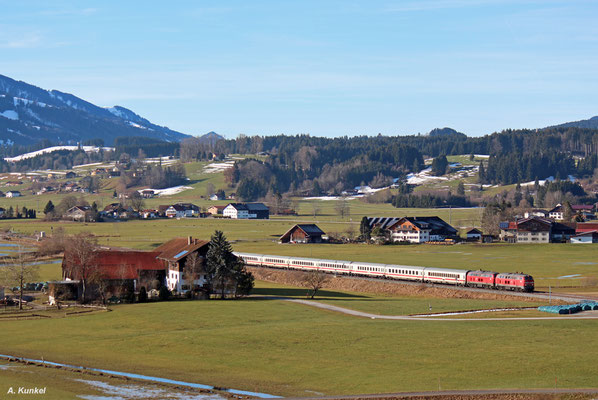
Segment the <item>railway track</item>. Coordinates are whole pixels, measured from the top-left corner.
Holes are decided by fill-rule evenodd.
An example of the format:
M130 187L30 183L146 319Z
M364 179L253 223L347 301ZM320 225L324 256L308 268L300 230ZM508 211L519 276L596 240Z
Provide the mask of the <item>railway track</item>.
M598 296L589 296L573 294L551 293L541 291L527 292L520 292L504 290L486 289L431 283L425 283L405 281L390 279L367 277L351 275L329 274L337 279L351 279L375 282L382 282L400 285L415 286L423 286L433 288L444 288L459 291L478 293L498 294L519 297L532 298L546 300L556 300L575 303L585 300L598 300ZM250 267L279 271L284 271L285 269L273 267L250 265ZM306 272L298 269L286 269L291 271Z

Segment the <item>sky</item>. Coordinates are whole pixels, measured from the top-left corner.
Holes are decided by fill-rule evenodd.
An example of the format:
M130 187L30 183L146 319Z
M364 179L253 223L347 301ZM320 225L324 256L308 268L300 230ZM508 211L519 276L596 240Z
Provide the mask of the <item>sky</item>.
M473 137L511 128L539 128L598 115L598 2L593 0L486 0L354 1L350 0L206 1L33 1L0 0L0 74L47 89L66 91L100 106L121 105L160 125L192 135L215 131L231 139L239 135L310 134L314 136L423 134L437 127L452 127Z

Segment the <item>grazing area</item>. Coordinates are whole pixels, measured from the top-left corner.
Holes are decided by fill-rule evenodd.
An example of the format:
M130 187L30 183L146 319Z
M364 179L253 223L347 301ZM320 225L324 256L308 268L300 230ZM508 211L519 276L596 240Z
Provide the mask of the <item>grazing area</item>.
M533 321L383 321L352 317L278 300L247 299L240 301L188 301L114 306L111 312L68 318L3 322L4 339L0 345L0 353L137 373L281 395L348 394L447 389L518 388L552 388L557 377L559 387L592 387L597 374L595 336L598 320Z
M508 244L504 243L484 244L471 243L449 246L425 245L393 245L337 244L279 245L277 239L295 223L301 221L304 217L294 217L294 219L275 218L268 220L195 219L197 218L88 224L73 222L48 222L21 220L0 221L0 227L28 234L41 231L51 232L61 226L66 233L93 232L100 244L149 250L173 237L190 235L200 238L207 238L217 229L222 230L231 241L235 251L356 261L466 269L486 269L501 272L526 272L534 277L537 291L552 289L585 293L597 292L598 282L598 247L592 245L582 246L571 244ZM345 231L351 222L321 221L317 225L327 233ZM49 267L44 265L41 272L46 276ZM420 214L435 211L431 209L416 212ZM358 222L353 222L355 230L359 229ZM305 221L314 222L306 217Z

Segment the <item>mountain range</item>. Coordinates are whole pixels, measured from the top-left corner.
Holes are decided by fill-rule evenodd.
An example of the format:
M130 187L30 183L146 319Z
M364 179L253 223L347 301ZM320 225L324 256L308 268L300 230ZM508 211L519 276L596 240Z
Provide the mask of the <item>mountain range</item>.
M45 90L21 81L17 81L0 74L0 144L30 144L40 140L47 139L54 143L74 144L92 139L102 138L107 146L112 145L116 137L129 136L141 136L170 142L179 141L190 136L153 123L124 107L116 106L109 108L99 107L73 95L55 90Z

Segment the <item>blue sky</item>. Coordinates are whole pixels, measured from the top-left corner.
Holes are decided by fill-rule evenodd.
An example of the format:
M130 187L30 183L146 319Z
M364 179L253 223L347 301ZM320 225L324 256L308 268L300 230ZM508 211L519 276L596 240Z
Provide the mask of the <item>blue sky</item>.
M511 128L536 128L598 115L598 1L455 0L385 1L182 1L160 2L114 1L0 1L0 73L48 89L67 91L101 106L122 105L158 124L196 136L212 130L230 137L243 134L307 133L321 136L425 133L436 127L449 126L473 136Z

